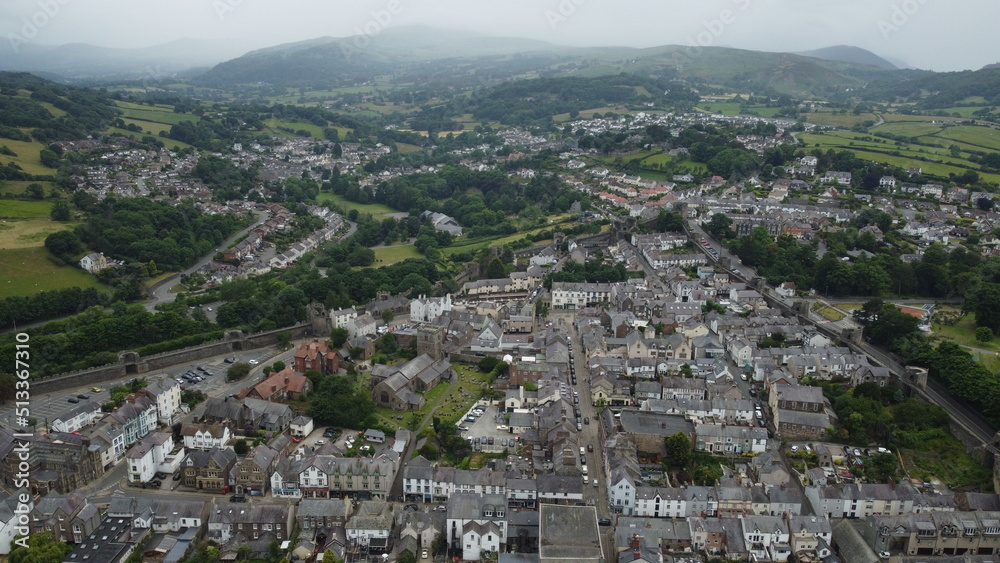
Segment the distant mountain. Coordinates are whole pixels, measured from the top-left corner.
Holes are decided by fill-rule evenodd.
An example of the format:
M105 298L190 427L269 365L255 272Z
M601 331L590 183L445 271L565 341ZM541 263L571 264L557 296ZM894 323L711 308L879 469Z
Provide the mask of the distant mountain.
M883 67L863 64L784 53L768 53L718 47L703 48L694 53L688 47L670 46L642 49L623 47L580 48L555 45L541 41L493 37L421 27L389 28L378 35L341 38L326 37L261 49L222 63L191 81L197 84L224 88L255 84L282 87L335 87L367 81L379 76L391 76L395 83L449 84L453 86L486 85L513 78L530 78L546 76L598 76L629 73L649 76L686 79L699 83L743 89L805 95L824 95L861 86Z
M836 61L862 65L869 65L888 70L895 70L899 68L896 65L870 51L858 47L843 45L838 45L810 51L796 53L803 56L816 58L829 61Z
M1000 68L1000 62L996 63L994 63L983 66L981 70L985 70L994 69Z
M245 52L245 48L231 42L195 40L177 40L166 44L136 49L107 48L87 44L69 44L58 46L39 45L34 43L14 44L7 41L0 42L0 70L13 71L26 71L64 81L77 82L111 79L161 79L196 67L210 67L220 62Z

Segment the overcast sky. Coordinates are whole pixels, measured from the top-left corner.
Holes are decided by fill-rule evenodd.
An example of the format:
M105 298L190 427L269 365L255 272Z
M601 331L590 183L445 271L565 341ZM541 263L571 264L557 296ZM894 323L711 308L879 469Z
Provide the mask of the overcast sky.
M47 45L81 42L110 47L146 47L185 38L224 39L250 49L323 36L349 36L396 26L424 25L579 46L617 45L643 47L671 44L724 46L771 51L801 51L841 44L860 46L891 60L934 71L975 69L1000 60L1000 40L995 28L1000 19L1000 2L993 0L479 0L0 0L0 30L9 41L12 36Z

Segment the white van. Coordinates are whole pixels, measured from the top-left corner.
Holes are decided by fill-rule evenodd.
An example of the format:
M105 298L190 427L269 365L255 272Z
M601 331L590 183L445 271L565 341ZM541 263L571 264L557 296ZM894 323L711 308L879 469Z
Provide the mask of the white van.
M585 447L581 446L579 449L580 456L581 455L585 455L586 449L585 451Z
M582 473L583 475L587 475L588 474L588 470L587 465L582 465Z

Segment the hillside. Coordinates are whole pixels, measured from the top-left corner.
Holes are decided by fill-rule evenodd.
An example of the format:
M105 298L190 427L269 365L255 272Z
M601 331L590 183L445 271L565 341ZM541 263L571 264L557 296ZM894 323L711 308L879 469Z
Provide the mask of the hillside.
M820 59L830 61L836 61L862 65L868 65L880 68L886 70L896 70L898 67L887 60L867 50L852 46L842 45L834 46L810 51L797 53L802 56Z
M321 38L258 50L218 65L194 80L195 84L224 88L261 84L282 87L341 87L390 76L395 84L414 83L460 87L495 82L512 78L531 78L547 76L602 76L626 73L663 78L677 77L709 85L804 95L820 95L860 86L874 73L884 72L880 67L783 53L768 53L718 47L703 48L693 52L687 47L669 46L641 49L621 47L579 48L558 46L538 41L480 36L422 28L388 29L377 37Z

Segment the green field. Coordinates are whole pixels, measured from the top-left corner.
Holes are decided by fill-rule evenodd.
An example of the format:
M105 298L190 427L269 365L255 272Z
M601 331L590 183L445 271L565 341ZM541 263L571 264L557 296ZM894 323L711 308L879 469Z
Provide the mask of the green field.
M11 218L22 219L32 219L43 218L48 219L54 203L46 201L0 200L0 218L11 219Z
M11 296L28 296L41 291L78 286L82 288L95 287L99 288L103 287L96 279L79 268L55 265L52 255L43 247L35 246L28 248L10 249L0 250L0 298Z
M139 141L148 133L139 133L115 127L110 127L105 130L105 134L116 134ZM164 145L164 146L173 150L177 150L185 148L194 148L187 143L163 137L157 137Z
M380 217L384 218L387 215L400 212L385 205L376 203L370 204L362 204L349 201L338 195L327 192L321 192L317 198L317 203L320 204L330 201L347 211L355 209L362 213L370 214L374 217Z
M419 259L423 257L415 248L411 243L406 245L402 245L387 247L375 248L376 266L378 267L391 265L405 260L411 258L415 258Z
M878 121L878 117L871 113L863 113L859 115L854 115L853 113L841 114L834 114L830 111L822 110L805 114L808 122L823 126L839 127L850 128L857 124L869 121L874 123Z
M33 181L0 181L0 194L19 196L23 195L28 185L35 183L41 184L46 195L50 194L54 190L52 182L42 181L37 182ZM0 216L3 216L4 203L0 203Z
M13 162L19 166L28 174L39 175L53 175L55 170L42 165L40 161L39 154L44 145L39 142L26 142L2 138L0 141L0 146L6 146L14 152L18 156L14 157L0 154L0 164L6 164Z
M818 144L820 149L848 150L854 152L858 157L902 167L902 168L919 167L923 169L924 173L946 178L951 174L960 175L970 169L975 170L983 180L990 182L1000 182L1000 175L982 172L979 167L961 158L951 156L947 147L956 142L936 136L923 136L920 140L945 145L945 148L910 144L896 145L895 141L880 142L859 140L863 137L872 137L870 135L844 131L834 131L821 134L802 134L798 137L810 148ZM906 127L919 127L922 131L925 124L913 123L903 125L902 131L907 131ZM891 152L898 152L900 156L887 154L876 151ZM966 132L959 132L959 136L972 135ZM873 129L873 132L881 131L883 126ZM900 130L900 124L896 123L896 131ZM937 162L930 162L920 159L929 159Z
M175 125L185 121L196 122L200 120L198 116L191 114L179 113L175 113L171 110L147 106L137 106L130 104L134 107L123 108L123 117L127 119L133 119L158 123L169 125Z
M272 118L264 121L265 126L272 131L275 135L284 136L293 136L293 134L278 129L278 127L288 128L294 131L303 130L310 132L313 138L320 139L324 139L324 128L318 126L312 123L302 122L292 122Z

